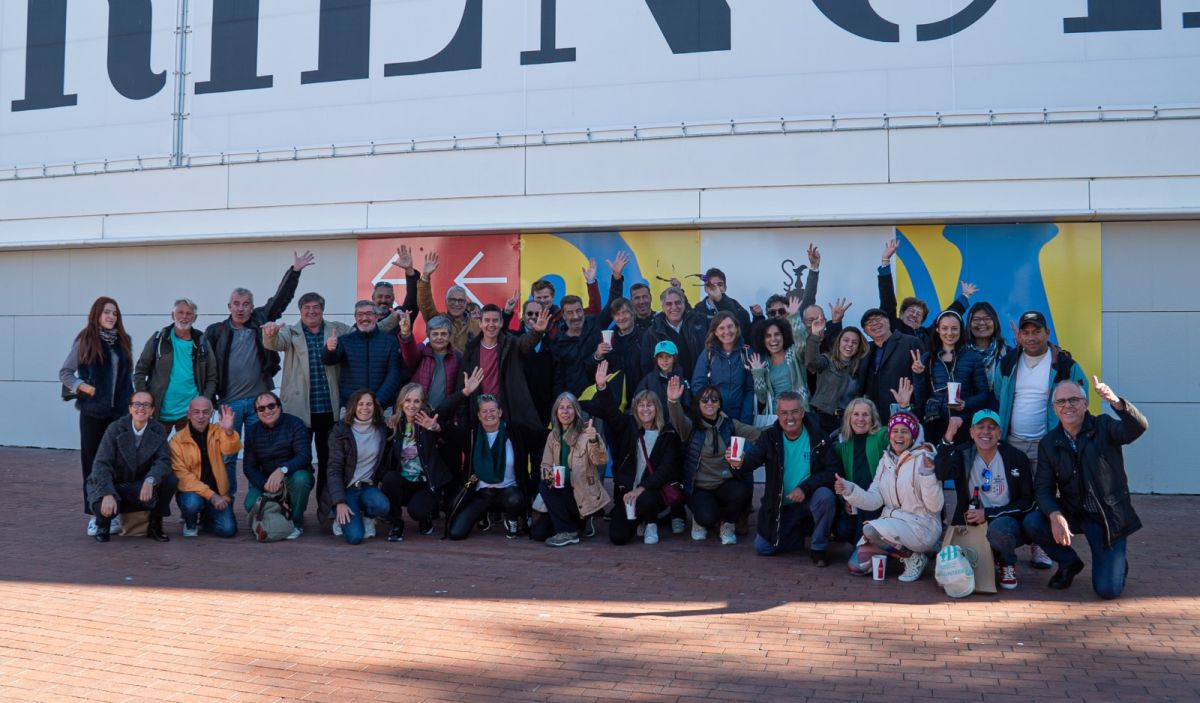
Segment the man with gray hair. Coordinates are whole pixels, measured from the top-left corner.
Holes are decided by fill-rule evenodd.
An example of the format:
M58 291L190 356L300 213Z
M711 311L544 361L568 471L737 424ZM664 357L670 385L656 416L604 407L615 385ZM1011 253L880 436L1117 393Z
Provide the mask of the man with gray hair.
M355 329L345 335L328 337L321 361L327 366L340 365L339 388L339 407L344 408L352 394L361 389L367 389L373 393L377 402L384 408L390 408L394 403L400 387L407 382L411 374L400 362L398 342L395 335L384 333L377 328L378 313L376 305L370 300L364 299L357 302L354 309Z
M133 379L136 390L149 392L155 400L156 418L169 434L172 429L181 430L187 425L188 406L192 399L202 395L212 401L217 389L217 365L215 356L211 353L206 338L192 327L197 315L197 305L186 297L174 301L171 317L173 323L157 331L146 343L136 364Z
M264 306L255 307L252 293L244 288L237 288L231 293L228 305L230 315L227 319L209 326L205 332L210 352L215 358L218 370L216 402L230 406L235 413L234 430L244 437L246 429L258 421L253 405L256 396L274 388L273 378L280 368L279 354L264 348L259 328L265 323L279 319L294 296L302 270L316 261L310 250L299 255L295 254L293 264L286 272L275 293ZM230 497L236 497L236 454L225 456L225 465L230 478Z
M457 285L451 286L446 292L446 312L439 312L433 299L431 276L438 269L440 261L437 252L428 252L425 257L422 272L417 284L417 302L420 313L427 322L440 315L447 318L451 325L451 346L461 354L465 351L468 339L480 333L480 323L467 314L467 306L470 301L466 289Z

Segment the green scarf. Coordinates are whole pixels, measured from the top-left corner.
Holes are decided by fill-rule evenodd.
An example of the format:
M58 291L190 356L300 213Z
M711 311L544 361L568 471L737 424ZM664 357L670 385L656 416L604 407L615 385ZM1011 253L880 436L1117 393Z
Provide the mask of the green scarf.
M559 431L560 446L559 459L559 465L564 466L564 485L569 485L570 477L569 458L571 448L567 441L565 428L561 428Z
M480 424L475 435L472 459L473 471L480 481L490 484L498 484L504 481L506 464L506 444L507 440L506 423L501 421L495 442L489 448L487 433Z

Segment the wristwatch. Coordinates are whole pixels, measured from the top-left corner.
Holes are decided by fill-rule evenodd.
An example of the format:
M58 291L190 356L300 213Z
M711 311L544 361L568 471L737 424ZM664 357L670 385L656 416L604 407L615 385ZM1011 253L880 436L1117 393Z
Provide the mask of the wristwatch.
M145 482L150 484L151 486L156 485L156 481L154 477L150 476L145 477Z
M282 475L287 476L289 472L289 468L286 466L281 466L280 469L279 469Z

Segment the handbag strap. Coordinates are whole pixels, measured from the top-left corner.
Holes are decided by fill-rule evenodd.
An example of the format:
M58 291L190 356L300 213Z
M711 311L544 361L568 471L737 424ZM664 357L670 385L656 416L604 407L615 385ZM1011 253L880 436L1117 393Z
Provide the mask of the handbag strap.
M641 452L645 462L647 471L652 475L655 473L647 450L643 433L638 440Z

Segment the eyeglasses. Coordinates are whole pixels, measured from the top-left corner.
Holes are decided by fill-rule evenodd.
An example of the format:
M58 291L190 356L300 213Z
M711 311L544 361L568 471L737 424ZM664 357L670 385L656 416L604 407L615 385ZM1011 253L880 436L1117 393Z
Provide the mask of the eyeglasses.
M464 297L461 298L453 297L451 298L447 298L447 303L454 304L466 304L468 301L468 299Z
M272 411L279 408L279 403L272 402L264 405L256 406L255 409L258 412L267 412Z
M149 402L142 402L131 402L130 405L131 408L142 410L146 409L150 409L154 407L153 403Z
M1053 403L1055 407L1063 408L1067 407L1084 405L1086 403L1086 399L1082 397L1072 397L1070 398L1065 398L1055 399Z
M767 314L768 317L785 317L787 314L787 309L782 307L777 307L768 309Z

